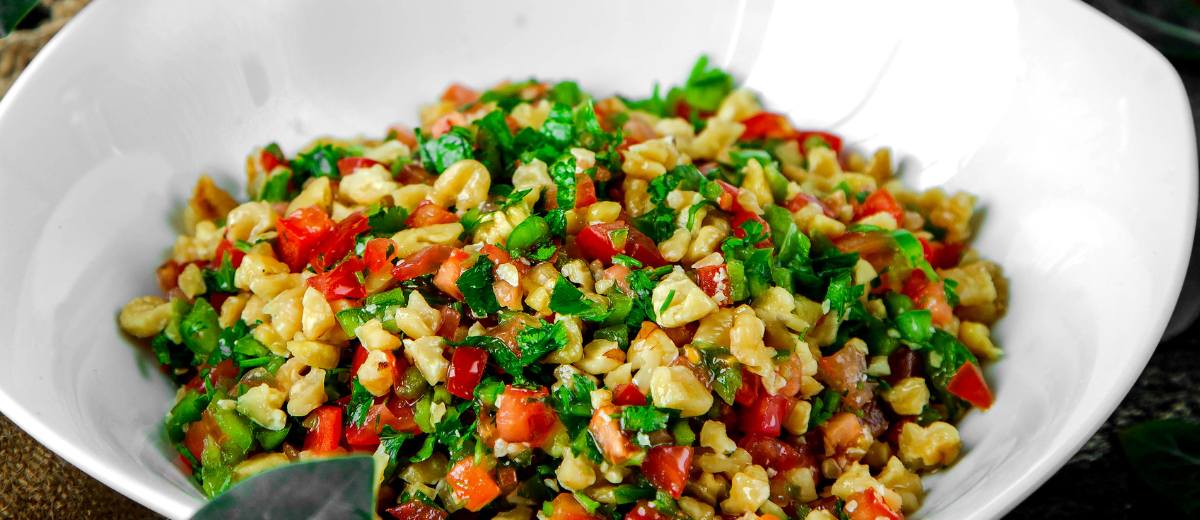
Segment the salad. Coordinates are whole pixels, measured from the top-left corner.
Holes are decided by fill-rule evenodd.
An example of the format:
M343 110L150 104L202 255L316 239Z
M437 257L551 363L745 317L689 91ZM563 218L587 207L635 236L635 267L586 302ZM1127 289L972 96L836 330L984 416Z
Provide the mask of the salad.
M980 365L1001 357L989 330L1006 312L1008 286L1000 268L969 247L975 198L965 193L915 192L901 185L887 148L863 156L831 133L798 130L701 57L684 85L642 100L591 96L574 83L504 82L482 93L454 84L434 103L420 108L420 128L391 127L382 139L318 139L289 157L276 143L254 150L246 160L248 202L241 202L202 175L185 212L186 227L156 275L164 295L135 298L119 313L120 328L149 342L164 371L180 388L166 419L167 436L203 493L212 497L251 475L294 462L368 453L376 459L377 513L384 518L616 519L899 519L918 510L923 494L921 475L954 463L962 444L954 424L966 413L994 402Z

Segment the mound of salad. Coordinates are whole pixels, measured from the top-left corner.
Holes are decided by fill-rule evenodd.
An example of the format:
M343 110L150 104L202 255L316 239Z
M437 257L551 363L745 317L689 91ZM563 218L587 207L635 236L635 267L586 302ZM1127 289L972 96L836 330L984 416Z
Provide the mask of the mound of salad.
M900 184L888 148L863 156L830 132L795 130L783 115L765 111L755 95L701 57L684 85L643 100L591 96L574 83L504 82L482 93L454 84L434 103L420 107L420 128L393 126L381 139L318 139L289 157L274 143L253 151L246 160L248 202L242 203L202 175L185 211L186 229L155 274L164 294L131 300L118 317L122 330L149 341L164 371L180 388L166 420L166 433L202 492L213 497L243 478L293 462L367 453L376 459L377 512L382 518L613 519L900 519L920 508L923 474L953 464L962 446L955 423L973 407L986 409L994 402L980 364L1001 357L989 330L1007 311L1007 283L999 267L969 247L976 198L966 193L914 192Z

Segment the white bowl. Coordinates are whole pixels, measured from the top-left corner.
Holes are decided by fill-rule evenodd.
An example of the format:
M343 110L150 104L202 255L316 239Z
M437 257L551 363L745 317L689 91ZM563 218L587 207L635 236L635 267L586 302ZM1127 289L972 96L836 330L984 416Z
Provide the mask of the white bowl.
M244 157L252 147L277 139L288 151L319 135L381 134L390 122L415 122L417 105L432 100L452 80L483 88L502 78L573 78L594 92L646 95L655 81L678 84L701 52L763 94L766 105L805 126L832 128L861 150L890 145L903 160L908 184L922 189L941 184L978 194L987 217L977 245L984 255L1001 263L1012 281L1011 313L995 331L1008 356L989 372L999 402L987 413L973 413L960 425L966 453L954 468L926 480L927 498L918 518L958 519L998 518L1050 477L1110 414L1142 369L1167 323L1184 275L1195 221L1197 172L1190 110L1178 76L1160 55L1122 28L1082 4L1027 0L897 4L893 2L688 2L614 5L442 2L408 6L393 2L244 1L165 2L104 0L91 5L41 52L0 105L0 294L0 410L45 445L98 479L168 517L187 518L202 501L184 477L160 427L175 394L149 355L118 336L114 316L129 298L158 292L152 271L166 256L181 208L198 174L211 173L225 186L241 194Z

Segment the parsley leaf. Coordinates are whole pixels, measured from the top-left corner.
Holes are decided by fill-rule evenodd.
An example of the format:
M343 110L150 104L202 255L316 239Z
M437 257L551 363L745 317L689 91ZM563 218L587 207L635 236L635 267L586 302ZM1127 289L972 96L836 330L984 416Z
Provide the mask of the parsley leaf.
M649 98L642 100L636 100L621 98L621 99L629 110L639 110L662 117L667 117L666 104L660 93L660 86L655 84L652 94Z
M500 110L495 110L475 122L478 148L475 158L484 165L492 176L492 182L496 184L505 181L508 166L516 161L517 157L513 147L514 137L507 124L504 112Z
M617 265L623 265L632 269L637 269L643 267L643 264L639 261L631 257L621 254L617 254L612 256L612 262Z
M674 210L668 206L664 205L660 205L643 215L635 218L633 223L635 228L652 239L656 243L660 243L672 237L675 231L675 222L676 214Z
M368 218L368 224L372 232L383 235L388 235L396 233L408 227L405 222L408 217L408 212L403 206L385 206L380 203L374 203L366 208L365 214Z
M676 189L698 191L707 180L701 172L693 165L679 165L670 171L651 180L648 187L651 203L660 204L665 200L670 192Z
M733 89L733 77L718 68L708 68L708 56L701 56L695 64L683 89L683 99L695 110L714 112L719 108L721 102Z
M602 308L598 303L589 299L576 287L560 274L553 289L549 306L551 310L559 314L579 316L586 321L603 321L607 316L607 309Z
M345 151L330 144L320 144L307 153L299 154L292 162L292 169L299 176L297 185L311 177L326 177L337 179L340 175L337 165L338 160L346 156Z
M384 450L392 460L396 460L399 450L405 441L415 436L410 432L399 432L389 425L384 425L378 436Z
M626 430L646 432L661 430L666 428L668 420L671 418L671 414L665 409L661 409L653 406L626 406L621 413L621 427Z
M957 307L960 302L960 298L956 291L958 284L956 280L945 278L943 281L947 304L953 307Z
M559 321L552 324L543 321L540 327L526 327L520 330L517 335L517 343L521 350L520 358L525 365L533 362L547 353L558 350L566 346L569 340L564 322Z
M550 403L562 422L567 428L569 435L573 438L585 428L593 413L591 403L590 392L597 389L595 384L589 379L579 374L575 374L571 384L563 384L552 393Z
M589 97L582 91L576 83L571 81L564 81L557 84L546 93L546 99L553 103L560 103L572 106L578 105Z
M223 255L222 261L220 267L215 270L209 267L205 267L201 272L207 290L205 294L224 293L232 293L236 294L239 290L235 285L234 280L236 271L231 264L230 255Z
M362 428L366 421L370 407L374 404L374 396L355 378L352 383L352 392L351 399L347 408L352 423L356 426Z
M470 130L455 126L448 132L433 140L427 140L418 129L417 134L419 154L423 166L432 173L439 174L453 164L462 160L473 158L474 145Z
M838 316L842 316L845 313L846 309L861 297L864 291L864 286L852 284L851 273L847 271L839 274L830 281L826 294L825 301L828 305L828 310Z
M456 283L471 311L477 316L487 316L495 313L501 308L493 290L494 276L491 262L484 258L478 257L474 265L462 273Z
M557 189L556 200L558 208L570 209L575 207L576 189L576 167L575 158L569 154L561 157L551 165L548 172Z
M564 148L570 145L574 141L575 135L575 128L573 112L571 106L561 103L556 103L552 107L550 112L546 120L541 127L540 132L559 148Z
M834 415L837 411L841 397L840 393L829 388L825 388L817 397L812 400L812 407L810 411L809 422L809 429L814 430Z

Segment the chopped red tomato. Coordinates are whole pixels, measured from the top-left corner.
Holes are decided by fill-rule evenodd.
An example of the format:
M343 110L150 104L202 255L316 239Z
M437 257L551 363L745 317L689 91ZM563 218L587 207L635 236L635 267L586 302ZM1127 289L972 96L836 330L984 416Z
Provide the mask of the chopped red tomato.
M914 270L905 282L901 292L912 300L917 308L931 311L933 323L937 325L947 325L953 320L953 312L946 300L943 282L930 282L923 271Z
M330 301L346 298L364 298L367 292L358 278L358 273L365 269L365 263L356 256L351 256L332 270L319 274L308 279L307 284L320 292Z
M853 406L857 409L868 402L872 396L872 384L863 385L866 363L866 356L852 346L845 346L836 353L818 359L818 367L826 382L829 386L838 391L844 393L843 403Z
M622 149L626 149L630 146L650 140L659 137L652 127L644 118L637 116L631 116L622 127L623 132L626 138L618 148Z
M427 200L423 200L405 222L411 228L418 228L432 225L458 222L459 218L456 214L440 207Z
M895 257L895 251L889 243L886 233L878 231L858 232L845 233L832 240L835 246L843 253L857 252L861 258L871 264L877 272L890 265Z
M947 391L969 402L975 406L985 410L993 404L994 399L980 369L975 363L968 361L961 366L947 386Z
M829 145L829 148L836 154L840 154L842 147L842 139L835 135L826 132L814 131L798 131L795 136L800 145L802 151L806 151L818 143L817 139L822 140Z
M614 464L619 464L633 456L639 449L629 441L623 432L618 421L614 416L618 415L619 410L616 406L609 404L595 411L589 424L589 430L601 453Z
M461 313L450 306L442 306L440 310L441 316L441 323L435 334L449 340L453 340L457 330L461 321Z
M723 263L718 265L706 266L697 269L697 276L700 287L708 296L716 298L717 294L722 294L723 298L719 302L726 303L731 303L731 285L726 264Z
M858 220L879 213L887 213L893 217L897 225L903 224L904 211L886 188L881 188L870 194L854 211L854 220Z
M845 502L844 510L848 515L850 520L904 520L903 514L890 508L885 502L882 495L872 486L849 497Z
M475 465L473 457L467 457L456 463L446 476L446 480L452 489L456 498L464 502L466 509L473 512L478 511L498 497L501 492L500 488L487 470Z
M654 486L668 493L675 498L679 498L682 493L692 466L693 448L681 446L657 446L648 450L644 461L641 467L641 471Z
M224 442L226 436L220 429L215 420L209 411L206 410L202 412L201 419L190 424L184 438L184 444L196 459L200 460L207 439L212 439L212 442L219 444Z
M400 261L392 270L393 277L398 281L402 281L437 272L442 264L447 260L456 249L450 246L440 245L430 245Z
M959 264L964 245L960 243L952 244L947 244L935 241L931 242L922 237L918 237L922 245L925 259L929 262L932 267L936 269L946 269L955 267Z
M645 406L647 403L647 398L635 385L628 383L621 383L614 389L612 402L617 405L622 406Z
M332 232L326 235L319 245L314 248L310 257L310 261L317 272L322 272L344 259L354 248L356 237L369 229L369 219L361 212L357 212L348 216L336 224Z
M667 263L652 240L623 221L592 225L585 228L576 236L575 243L583 254L591 259L598 259L607 265L611 265L613 256L620 253L629 256L649 267L660 267Z
M431 185L435 182L436 177L428 172L419 163L411 162L402 166L399 171L395 176L395 181L402 185L413 185L420 184Z
M594 183L591 177L585 174L578 174L575 176L576 184L575 208L583 208L595 203L597 200Z
M435 138L439 137L444 134L449 132L451 128L456 126L465 127L467 123L465 116L461 113L456 111L447 114L437 119L431 126L431 132Z
M304 441L303 450L310 451L318 454L331 452L337 448L341 438L342 422L342 409L338 407L329 405L323 405L312 411L305 420L311 420L315 423L309 428Z
M784 472L797 467L804 466L816 471L817 465L808 445L793 445L779 439L762 435L747 435L738 442L738 447L747 451L751 456L754 464Z
M167 293L178 286L178 275L182 269L173 259L169 259L163 264L157 268L155 273L158 284L163 293Z
M415 150L418 145L413 129L404 125L393 125L388 128L387 135L388 139L395 139L409 147L409 149Z
M764 393L761 384L761 377L751 372L744 366L741 368L742 376L742 385L735 394L735 403L747 406L751 405L758 401L760 393Z
M338 160L337 165L340 175L345 176L352 174L358 169L363 168L369 168L375 165L383 165L383 163L364 157L349 157Z
M480 253L497 266L501 264L508 263L512 261L511 257L508 252L501 248L491 244L486 244L481 248Z
M245 255L245 253L235 247L232 242L226 239L222 239L215 250L213 259L208 266L212 269L220 269L225 257L228 253L231 266L235 269L239 267Z
M794 213L799 211L808 205L815 204L821 209L823 214L829 218L836 218L835 213L825 204L816 197L805 193L799 193L794 198L787 202L787 207L790 212Z
M795 131L783 115L766 112L761 112L742 121L745 130L738 140L753 140L770 138L789 139L795 135Z
M859 419L851 412L842 411L837 413L820 427L827 446L833 448L835 454L845 454L848 449L858 446L862 433L863 426ZM827 455L831 454L827 451Z
M448 101L453 103L456 108L461 108L478 100L481 95L477 92L458 83L454 83L445 90L440 101Z
M580 504L574 496L570 493L561 493L556 496L552 502L553 513L548 520L594 520L596 517L587 512L586 508Z
M457 286L457 281L463 271L462 263L471 256L460 249L454 248L447 259L440 265L433 281L435 286L447 294L462 302L464 298Z
M396 242L389 238L376 238L367 242L363 257L369 271L373 274L382 270L394 267L394 261L398 258Z
M474 399L474 392L481 380L488 360L488 352L477 348L461 346L456 348L452 356L448 371L446 389L451 394L469 400Z
M287 166L287 159L280 153L277 154L267 149L263 149L260 154L260 162L265 173L270 174L277 166Z
M278 255L282 261L288 265L292 272L300 272L308 263L310 254L334 228L335 224L326 213L314 206L310 206L296 210L285 218L278 218L276 222L276 228L278 232Z
M418 500L411 500L391 508L384 511L397 520L445 520L449 516L447 512L436 507L427 504Z
M762 395L754 404L748 407L743 411L739 429L749 435L758 434L775 437L781 433L781 428L790 404L787 398L781 395Z
M531 445L540 445L545 438L556 419L554 412L543 402L549 394L544 387L536 391L514 387L508 385L499 400L500 404L496 417L497 429L500 438L508 442L525 442Z
M348 445L366 447L374 447L380 444L378 433L382 431L383 427L388 426L398 431L410 431L402 426L399 420L388 406L385 397L377 397L368 412L366 419L361 427L356 425L352 422L345 427L346 441Z
M240 373L238 367L234 365L232 359L227 359L222 361L210 370L207 377L210 385L214 388L221 389L226 389L231 388L232 384L237 381ZM198 373L185 386L195 389L202 394L207 393L204 383L204 379Z

